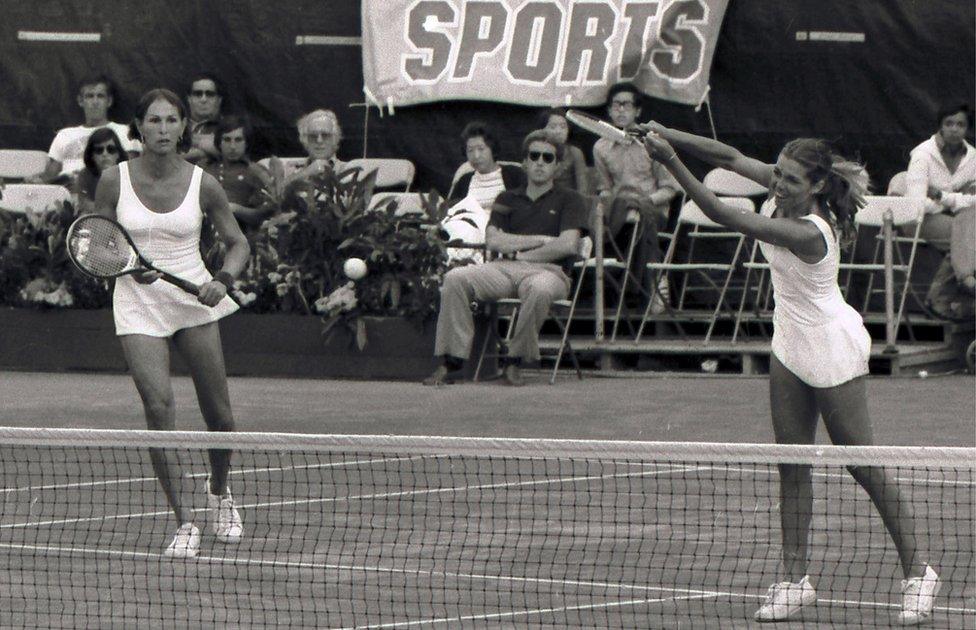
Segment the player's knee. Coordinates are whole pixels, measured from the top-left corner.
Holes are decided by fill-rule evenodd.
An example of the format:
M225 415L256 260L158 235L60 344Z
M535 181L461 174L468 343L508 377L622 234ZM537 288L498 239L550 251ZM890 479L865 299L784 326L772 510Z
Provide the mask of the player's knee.
M221 413L214 417L207 420L208 430L216 432L231 432L235 430L235 424L229 408L228 408L225 413Z
M172 395L150 395L143 396L143 402L146 414L151 424L150 428L168 429L173 427L165 426L166 421L172 418L175 410L175 401Z

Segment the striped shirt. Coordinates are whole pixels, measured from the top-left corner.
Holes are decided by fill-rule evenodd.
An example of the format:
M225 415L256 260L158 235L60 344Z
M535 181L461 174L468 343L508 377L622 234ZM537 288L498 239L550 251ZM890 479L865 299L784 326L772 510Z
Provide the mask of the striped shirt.
M484 174L477 172L473 174L469 187L468 197L474 197L486 211L490 211L495 199L499 193L505 190L505 186L502 177L501 167L497 167L494 171Z

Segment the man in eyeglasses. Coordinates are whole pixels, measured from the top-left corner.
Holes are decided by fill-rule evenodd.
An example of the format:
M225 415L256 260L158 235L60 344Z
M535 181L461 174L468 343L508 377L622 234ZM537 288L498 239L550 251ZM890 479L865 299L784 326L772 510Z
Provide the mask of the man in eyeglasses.
M328 168L337 174L342 173L346 165L335 156L342 139L342 131L337 116L332 110L316 109L299 118L296 125L300 142L304 148L308 156L307 162L288 176L285 184L298 180L304 180L316 175L320 175Z
M189 161L194 163L220 159L220 152L215 148L214 136L219 121L223 97L220 80L214 75L207 73L200 73L192 78L187 96L192 140L192 146L183 157Z
M639 230L632 268L645 290L653 294L652 313L663 313L667 287L665 281L652 292L646 268L647 262L660 262L661 254L657 233L667 222L670 203L680 188L673 176L661 164L650 159L640 143L616 142L601 138L593 145L593 157L598 177L597 190L605 211L607 235L617 244L617 249L626 252L628 235L618 242L630 212L635 211L640 218L635 228ZM606 103L608 115L613 125L625 130L635 129L642 112L643 95L635 85L626 82L614 84L609 90Z
M133 157L141 151L141 145L137 140L129 139L129 126L109 120L108 113L114 103L115 91L113 82L103 74L84 78L79 84L77 103L84 113L84 121L83 125L63 128L58 131L48 151L48 161L44 171L26 179L33 183L67 183L76 172L84 168L84 152L89 137L97 128L108 127L115 132L129 156Z
M435 355L442 357L442 364L424 381L424 385L442 385L449 382L450 373L459 370L470 355L475 324L469 304L475 300L489 301L505 298L519 298L521 303L507 354L502 360L504 383L517 386L524 384L520 371L521 363L539 360L538 334L553 302L567 297L571 283L561 264L572 262L578 252L580 238L588 231L589 211L587 201L574 190L554 186L553 181L564 146L544 130L536 130L527 135L522 146L526 183L518 188L501 192L495 200L486 232L486 248L501 257L481 265L470 265L452 269L444 277L436 332Z

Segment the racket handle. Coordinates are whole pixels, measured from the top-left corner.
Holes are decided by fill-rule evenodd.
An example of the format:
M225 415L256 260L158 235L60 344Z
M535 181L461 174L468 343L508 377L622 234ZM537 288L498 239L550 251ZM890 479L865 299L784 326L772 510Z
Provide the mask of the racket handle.
M196 284L161 271L161 279L162 279L174 285L195 296L199 295L200 291L200 286Z

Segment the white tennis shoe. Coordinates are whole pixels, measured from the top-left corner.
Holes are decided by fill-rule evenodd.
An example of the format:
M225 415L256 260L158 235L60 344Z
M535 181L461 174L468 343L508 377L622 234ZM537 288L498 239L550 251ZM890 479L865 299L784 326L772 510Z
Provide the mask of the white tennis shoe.
M934 605L934 601L940 589L941 585L938 574L927 564L923 576L906 579L902 581L903 600L903 606L898 618L901 625L914 625L923 622L931 615Z
M239 543L243 536L243 527L240 515L236 507L232 496L229 491L221 496L213 495L208 492L208 518L212 531L219 541L226 543Z
M768 589L765 601L753 616L758 621L775 621L787 619L798 612L802 607L812 604L817 600L816 592L810 583L808 576L804 576L799 582L793 583L786 581L775 584Z
M185 523L180 526L171 542L164 552L164 556L174 558L194 558L198 554L201 538L199 529L191 523Z

